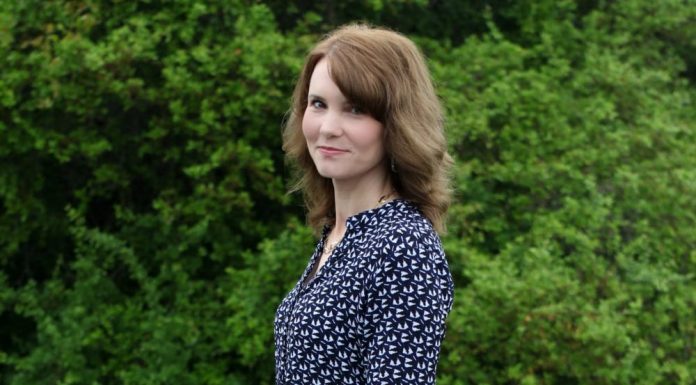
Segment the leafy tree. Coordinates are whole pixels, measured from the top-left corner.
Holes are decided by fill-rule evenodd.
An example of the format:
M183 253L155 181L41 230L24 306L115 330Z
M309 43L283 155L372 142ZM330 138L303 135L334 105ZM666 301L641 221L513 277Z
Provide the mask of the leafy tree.
M0 2L0 326L0 384L273 384L273 317L276 306L299 277L314 246L312 232L304 225L299 197L286 195L289 176L280 149L280 130L293 85L307 49L325 32L344 22L361 19L408 33L425 51L447 112L451 150L457 161L454 174L456 197L444 242L457 287L439 367L439 384L690 384L694 382L696 327L696 202L696 111L693 107L695 8L685 1L434 1L263 2L178 0L174 2L42 1Z

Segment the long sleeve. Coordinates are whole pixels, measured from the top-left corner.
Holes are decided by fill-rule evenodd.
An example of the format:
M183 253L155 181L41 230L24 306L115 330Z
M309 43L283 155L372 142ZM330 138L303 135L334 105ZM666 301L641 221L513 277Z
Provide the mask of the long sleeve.
M445 331L445 320L452 304L453 287L450 274L439 241L426 242L407 234L391 236L382 261L375 270L366 311L366 332L367 352L365 366L367 370L367 384L434 384L441 342Z

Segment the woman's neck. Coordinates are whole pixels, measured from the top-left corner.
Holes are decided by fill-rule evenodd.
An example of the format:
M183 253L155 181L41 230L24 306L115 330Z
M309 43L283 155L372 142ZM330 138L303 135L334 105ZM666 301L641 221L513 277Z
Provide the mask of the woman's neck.
M335 223L333 229L338 233L342 235L345 229L346 220L350 217L364 211L377 207L381 198L394 192L392 184L388 175L384 175L383 177L360 181L356 183L351 183L334 180Z

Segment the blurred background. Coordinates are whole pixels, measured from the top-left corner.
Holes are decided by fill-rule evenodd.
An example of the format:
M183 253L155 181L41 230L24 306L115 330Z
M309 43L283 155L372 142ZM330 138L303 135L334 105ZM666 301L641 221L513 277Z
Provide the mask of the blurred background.
M457 289L438 368L438 384L695 384L696 380L696 41L696 3L692 0L470 0L362 0L358 1L144 0L0 0L0 385L79 384L274 384L273 321L276 307L301 274L314 247L315 237L305 224L301 196L286 194L292 175L282 156L280 132L294 82L308 50L325 32L350 21L365 21L390 27L411 37L424 52L446 111L450 150L456 161L453 175L455 194L444 242Z

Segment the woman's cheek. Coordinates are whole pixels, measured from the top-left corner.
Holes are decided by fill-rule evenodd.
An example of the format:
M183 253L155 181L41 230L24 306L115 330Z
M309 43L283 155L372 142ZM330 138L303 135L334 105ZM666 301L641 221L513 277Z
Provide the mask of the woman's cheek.
M315 118L313 118L310 113L306 113L303 118L302 124L302 128L303 134L308 141L312 141L316 140L319 132L317 123Z

